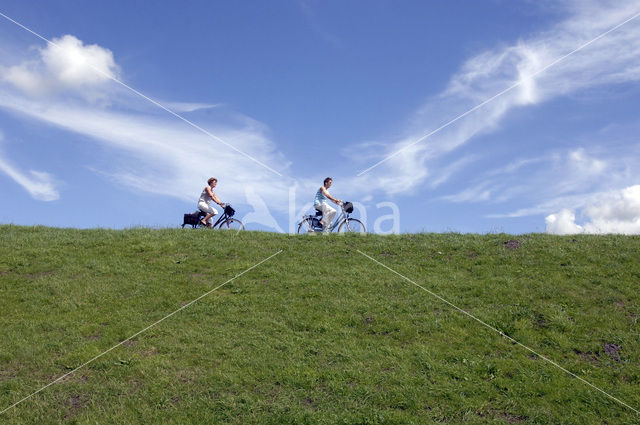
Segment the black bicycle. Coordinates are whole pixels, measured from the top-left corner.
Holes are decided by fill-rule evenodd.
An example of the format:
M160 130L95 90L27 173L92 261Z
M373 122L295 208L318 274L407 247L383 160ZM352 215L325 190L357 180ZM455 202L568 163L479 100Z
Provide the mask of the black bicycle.
M224 208L223 213L212 226L212 229L225 230L231 230L240 231L244 230L244 225L239 219L232 218L236 211L228 204L223 204ZM203 225L201 221L207 214L199 210L191 214L184 214L184 220L182 227L186 225L190 225L194 228L208 228L208 226Z

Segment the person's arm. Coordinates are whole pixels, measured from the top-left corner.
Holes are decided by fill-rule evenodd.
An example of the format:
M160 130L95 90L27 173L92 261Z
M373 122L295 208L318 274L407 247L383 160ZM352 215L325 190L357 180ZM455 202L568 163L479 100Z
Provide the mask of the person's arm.
M323 194L333 202L339 205L340 205L342 201L331 196L324 186L323 185L321 189Z
M211 191L211 197L218 205L222 206L223 204L216 195L215 192Z
M216 196L215 195L212 191L210 186L206 186L205 189L205 190L210 198L212 199Z

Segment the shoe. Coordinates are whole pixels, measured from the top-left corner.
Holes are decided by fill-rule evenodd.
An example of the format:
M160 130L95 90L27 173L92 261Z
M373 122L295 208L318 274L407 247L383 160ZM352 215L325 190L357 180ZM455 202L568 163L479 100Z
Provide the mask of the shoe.
M200 222L203 226L207 226L209 224L205 221L203 220L205 219L201 219Z

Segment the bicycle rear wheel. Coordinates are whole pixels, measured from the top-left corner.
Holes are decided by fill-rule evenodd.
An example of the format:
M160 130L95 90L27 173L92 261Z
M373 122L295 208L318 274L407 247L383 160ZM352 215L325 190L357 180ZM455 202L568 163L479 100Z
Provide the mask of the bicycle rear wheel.
M244 226L241 221L231 218L221 222L217 228L217 229L221 230L230 231L240 231L244 230Z
M297 232L299 234L315 233L314 232L312 225L312 219L308 218L306 219L305 219L299 224Z
M365 234L366 230L364 224L360 221L356 219L352 218L348 218L339 226L338 231L339 233L350 232Z

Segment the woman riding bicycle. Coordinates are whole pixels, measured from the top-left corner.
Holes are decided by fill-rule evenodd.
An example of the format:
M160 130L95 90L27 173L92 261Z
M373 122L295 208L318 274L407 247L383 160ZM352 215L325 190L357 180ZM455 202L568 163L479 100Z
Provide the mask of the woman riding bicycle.
M336 210L328 204L329 199L336 204L341 206L342 201L331 196L327 189L331 187L332 183L332 178L328 177L324 179L323 185L318 190L315 197L314 204L315 209L322 212L322 218L320 222L325 233L331 225L336 214Z
M213 189L217 184L217 178L212 177L207 180L208 186L205 186L201 194L197 205L198 209L207 214L200 222L207 227L212 227L212 218L219 213L216 209L209 205L212 200L219 205L222 206L223 204L216 195Z

